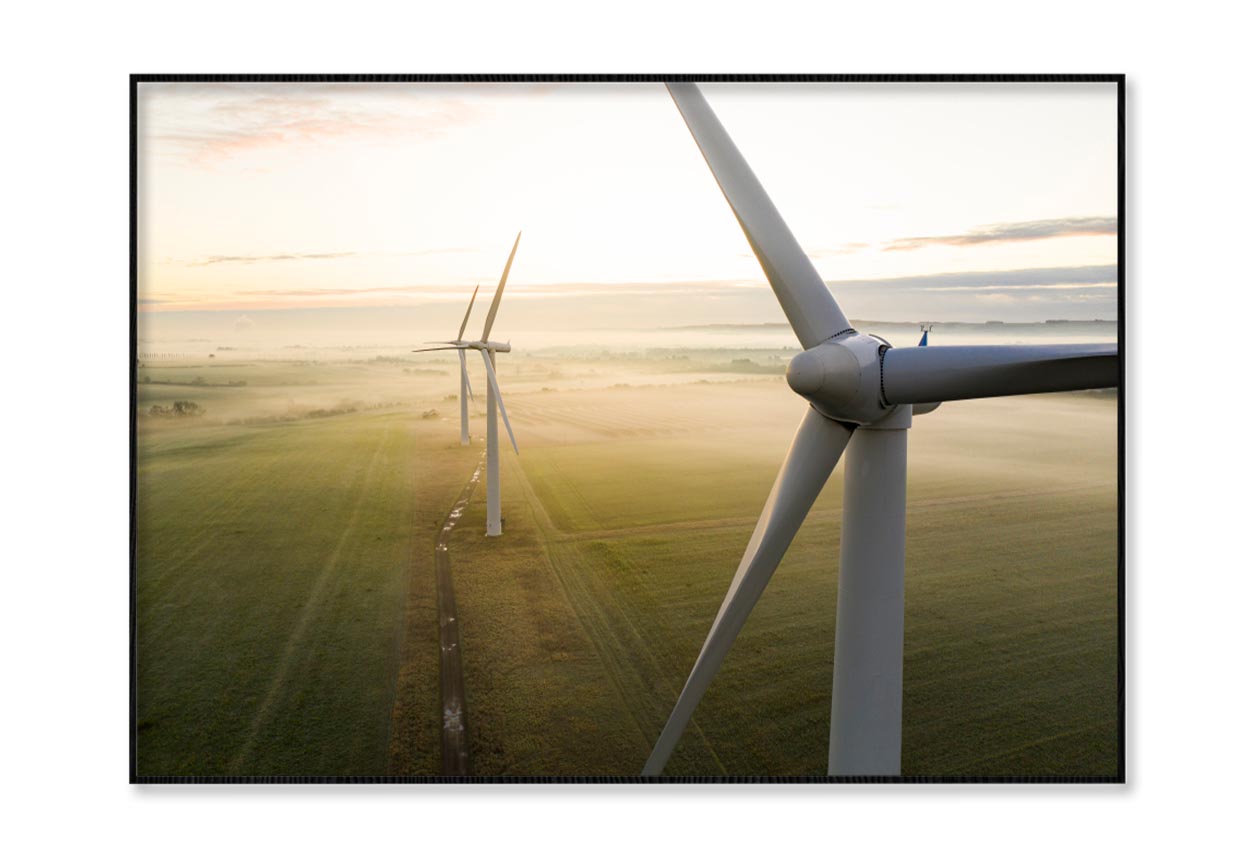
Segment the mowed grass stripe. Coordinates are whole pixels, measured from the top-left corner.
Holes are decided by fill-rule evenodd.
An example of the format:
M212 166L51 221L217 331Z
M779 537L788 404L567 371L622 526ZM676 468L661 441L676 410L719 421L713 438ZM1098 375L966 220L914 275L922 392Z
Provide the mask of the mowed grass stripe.
M833 572L812 572L808 559L788 555L754 611L700 707L667 768L670 774L695 775L715 772L808 774L824 772L814 757L823 754L829 689L834 593ZM586 565L616 565L620 570L605 574L606 594L619 602L635 633L650 638L652 665L643 668L638 657L626 657L622 663L641 670L636 680L650 695L641 702L656 737L689 673L751 531L713 530L672 538L579 543ZM813 623L829 622L830 628L813 632Z
M261 728L269 722L277 698L286 685L293 658L299 649L308 642L308 628L316 610L322 606L328 584L339 563L346 541L355 532L362 505L368 495L362 483L370 483L384 445L394 425L389 425L380 434L368 466L354 485L358 495L350 516L346 520L334 549L328 557L312 586L295 625L291 631L264 699L255 714L246 739L232 762L231 773L239 774L247 765Z
M663 697L657 696L655 686L663 677L664 669L653 654L654 637L645 637L624 613L613 590L602 584L604 564L588 561L579 549L555 541L553 523L522 469L518 474L546 543L545 550L566 596L595 647L620 696L636 722L645 744L645 758L660 727L657 722L659 715L668 714ZM718 767L722 766L711 744L705 739L698 723L693 723L692 731L705 747L708 760ZM620 772L637 773L633 767Z
M567 598L545 552L513 463L502 465L504 536L489 539L483 535L484 502L477 494L453 534L452 553L462 635L464 676L470 713L468 733L475 775L598 775L639 771L647 745Z
M169 568L145 588L157 591L145 605L149 613L162 613L171 619L177 619L184 608L196 604L192 599L202 578L195 572L183 570L203 559L208 561L245 559L255 546L251 539L270 526L270 519L294 519L304 508L305 498L296 490L274 488L272 484L279 478L298 483L307 482L319 461L313 454L305 454L284 458L284 454L262 450L262 443L251 449L247 443L240 449L242 456L225 456L248 460L242 470L203 464L208 457L173 464L165 473L173 488L187 493L175 497L167 491L161 493L162 500L176 500L179 508L163 507L162 514L168 519L183 518L182 513L196 514L198 529L214 531L214 536L197 536L182 559L171 562ZM194 507L213 507L208 513L197 514Z
M137 514L140 545L136 568L139 587L138 711L140 773L148 775L225 774L242 752L252 757L238 766L241 773L379 773L385 770L405 595L410 575L415 494L414 445L408 414L352 414L313 422L236 430L240 442L224 449L216 436L213 451L198 455L188 440L171 461L140 443L139 464L161 471L161 487L149 491L160 504L160 525ZM196 511L206 489L220 509L206 516ZM335 549L339 571L323 574ZM286 651L300 625L305 639ZM273 693L275 675L285 666L287 675ZM355 507L360 508L350 533L344 528Z
M390 431L372 476L361 480L360 510L353 533L346 540L339 559L340 570L332 574L322 605L314 611L306 643L298 646L284 690L280 690L270 724L261 729L253 772L272 772L260 760L262 753L273 766L286 763L327 768L319 771L341 775L367 775L381 772L387 766L403 627L404 603L415 544L411 522L415 500L429 500L424 490L415 488L413 454L415 449L407 418L391 417L405 426ZM348 497L337 514L342 521Z
M188 436L177 434L173 436L161 436L166 442L153 441L147 450L153 464L138 464L137 515L148 521L146 532L160 536L166 526L174 527L180 524L180 517L171 512L196 507L202 524L217 526L223 518L239 516L239 501L249 501L259 510L268 493L263 487L283 460L276 454L251 454L251 465L243 471L222 469L196 472L196 476L188 477L183 475L199 466L204 469L204 461L229 444L230 438L215 437L198 444L179 443L169 447L172 438L187 442ZM155 599L143 605L154 608L168 606L164 600L177 595L179 585L165 583L166 578L176 576L184 565L199 557L205 549L216 544L216 539L202 538L189 546L184 546L180 554L151 567L151 582L144 585L142 592L154 592ZM250 442L264 438L264 434L237 434L235 451L243 450ZM224 489L228 483L235 490L232 494Z

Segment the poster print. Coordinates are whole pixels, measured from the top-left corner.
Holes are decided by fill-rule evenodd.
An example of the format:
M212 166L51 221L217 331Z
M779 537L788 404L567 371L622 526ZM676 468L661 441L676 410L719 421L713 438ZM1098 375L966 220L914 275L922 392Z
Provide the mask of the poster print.
M1120 442L1121 79L692 79L160 78L134 78L133 778L142 781L636 779L1116 780L1122 777Z

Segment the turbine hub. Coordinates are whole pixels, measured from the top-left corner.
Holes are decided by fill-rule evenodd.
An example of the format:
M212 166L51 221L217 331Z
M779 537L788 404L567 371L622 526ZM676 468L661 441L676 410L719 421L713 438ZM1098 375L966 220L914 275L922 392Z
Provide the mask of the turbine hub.
M881 367L880 350L887 347L886 343L870 336L858 333L833 341L824 342L796 355L789 364L786 375L787 382L794 392L808 400L819 412L832 419L848 422L867 424L880 420L892 412L894 408L883 401L880 392Z
M822 387L825 374L822 357L810 349L800 353L792 359L787 368L786 379L793 391L803 396L807 396L815 393Z

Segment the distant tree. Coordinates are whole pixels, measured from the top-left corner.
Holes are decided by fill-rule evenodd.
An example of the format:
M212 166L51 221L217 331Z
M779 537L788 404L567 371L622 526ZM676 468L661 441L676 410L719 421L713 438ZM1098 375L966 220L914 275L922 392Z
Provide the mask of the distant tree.
M176 418L195 417L202 416L206 411L194 401L178 400L168 407L163 407L159 405L153 405L149 411L149 416L154 417Z

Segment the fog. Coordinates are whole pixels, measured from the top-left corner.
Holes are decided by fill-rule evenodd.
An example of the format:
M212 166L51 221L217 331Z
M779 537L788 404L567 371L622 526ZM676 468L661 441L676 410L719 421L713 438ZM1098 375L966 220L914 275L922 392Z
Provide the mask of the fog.
M436 301L419 306L364 307L226 312L142 312L137 319L140 357L221 358L353 358L377 355L406 355L424 342L447 340L455 336L465 311L465 305ZM726 348L798 349L798 343L776 307L758 322L676 322L678 314L626 311L616 315L592 314L578 325L568 321L569 309L545 311L541 300L521 300L503 306L491 336L531 353L572 348L594 351L635 352L653 349ZM1059 321L1034 323L934 323L930 345L1103 342L1117 340L1117 323L1105 321ZM906 323L854 318L857 328L881 336L896 346L916 345L924 318ZM465 332L468 338L480 337L485 306L477 305Z

